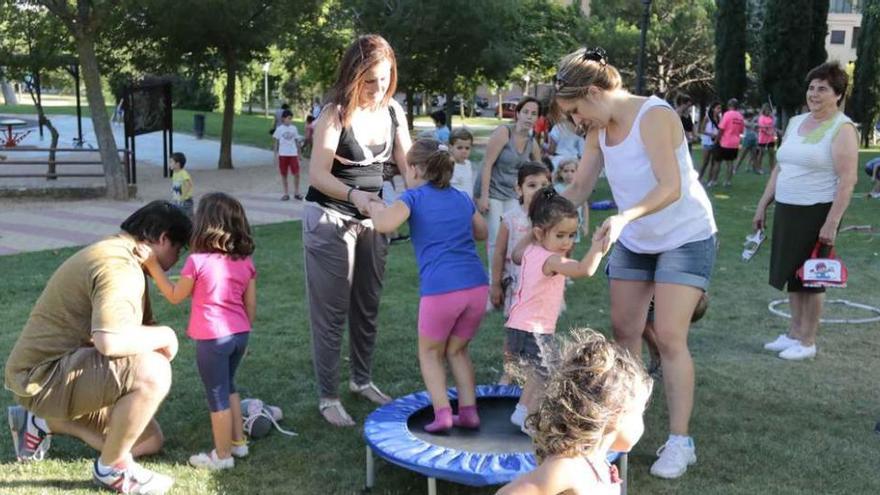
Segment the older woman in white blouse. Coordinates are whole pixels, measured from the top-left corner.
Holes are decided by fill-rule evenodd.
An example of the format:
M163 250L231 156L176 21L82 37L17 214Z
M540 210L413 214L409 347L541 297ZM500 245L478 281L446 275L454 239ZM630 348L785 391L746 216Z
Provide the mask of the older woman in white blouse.
M858 138L854 124L839 108L848 85L847 74L835 61L815 67L807 76L806 102L810 112L793 117L790 121L777 154L778 166L774 168L757 208L753 221L754 229L764 229L767 206L775 201L769 283L778 289L787 288L792 315L788 331L765 345L765 349L779 353L779 357L788 360L812 359L816 354L816 340L824 299L824 289L804 287L795 273L810 256L818 241L827 248L834 246L841 220L849 204L857 180Z

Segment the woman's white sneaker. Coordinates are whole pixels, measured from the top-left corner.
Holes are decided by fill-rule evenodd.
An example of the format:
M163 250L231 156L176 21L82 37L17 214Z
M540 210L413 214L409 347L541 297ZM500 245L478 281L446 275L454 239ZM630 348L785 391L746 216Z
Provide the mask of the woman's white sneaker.
M190 465L199 468L203 468L211 470L220 470L233 468L235 464L234 457L230 456L229 458L223 459L218 458L215 450L213 450L209 453L201 453L191 456L189 460Z
M790 338L785 334L780 334L775 340L764 345L764 349L775 352L780 352L785 350L796 345L800 345L800 341Z
M689 439L689 446L678 442L668 440L665 444L658 449L657 454L659 457L651 467L650 472L653 476L668 479L674 479L683 475L689 466L696 463L695 447Z
M783 359L788 360L801 360L814 358L817 352L816 345L804 346L799 342L794 346L792 346L780 352L778 356Z

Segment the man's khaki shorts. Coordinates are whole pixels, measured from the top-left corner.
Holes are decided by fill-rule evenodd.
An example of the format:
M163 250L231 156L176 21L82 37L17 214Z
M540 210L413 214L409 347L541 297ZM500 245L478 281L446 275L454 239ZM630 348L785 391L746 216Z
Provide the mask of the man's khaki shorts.
M95 431L105 433L111 407L132 389L140 356L136 355L117 358L108 358L92 346L78 349L56 361L51 369L51 375L40 393L32 397L17 397L18 401L27 409L36 415L45 419L64 419L77 421Z

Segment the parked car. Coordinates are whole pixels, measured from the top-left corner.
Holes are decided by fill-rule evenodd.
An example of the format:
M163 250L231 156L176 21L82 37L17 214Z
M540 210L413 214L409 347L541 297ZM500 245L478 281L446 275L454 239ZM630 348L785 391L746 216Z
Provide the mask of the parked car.
M471 115L471 110L473 107L473 115L478 116L482 115L483 111L479 106L475 106L472 102L465 102L464 107L464 111L465 115ZM454 115L461 115L461 100L458 98L454 98L452 105ZM434 110L440 110L447 111L445 104L441 105L435 100L433 103Z
M518 100L507 100L502 103L500 107L496 106L494 114L503 118L514 118L516 105L518 104Z

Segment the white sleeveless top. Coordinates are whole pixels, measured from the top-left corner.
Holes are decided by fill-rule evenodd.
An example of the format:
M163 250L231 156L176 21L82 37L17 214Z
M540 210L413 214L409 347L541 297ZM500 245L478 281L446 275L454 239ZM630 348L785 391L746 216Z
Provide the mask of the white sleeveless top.
M809 114L797 115L790 120L781 145L777 152L779 171L776 184L775 198L777 202L795 205L808 205L833 202L839 178L834 168L832 153L832 142L843 125L852 124L852 120L840 111L837 115L825 121L806 136L800 136L797 131Z
M717 231L711 204L705 190L699 182L684 136L675 151L681 184L679 199L661 210L632 221L624 228L619 240L627 249L637 253L654 254L669 251L688 243L708 239ZM620 212L629 209L646 197L658 184L640 134L640 125L644 112L659 105L673 110L668 103L657 97L651 96L641 107L626 138L616 146L607 146L605 129L599 129L599 144L604 157L605 171L615 201Z

